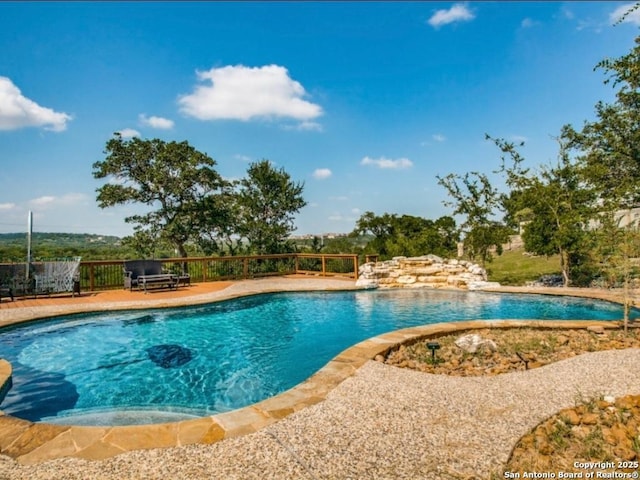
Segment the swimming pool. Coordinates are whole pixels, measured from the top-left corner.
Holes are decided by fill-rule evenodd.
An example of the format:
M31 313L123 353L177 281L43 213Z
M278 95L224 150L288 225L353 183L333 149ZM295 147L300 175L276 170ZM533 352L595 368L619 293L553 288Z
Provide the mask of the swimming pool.
M0 329L0 354L13 364L13 386L0 406L7 414L30 420L58 423L106 425L156 423L224 412L254 403L282 392L306 379L344 349L364 339L386 332L415 325L476 319L566 319L609 320L622 318L622 307L613 303L575 298L431 290L379 290L363 291L263 294L201 306L76 315Z

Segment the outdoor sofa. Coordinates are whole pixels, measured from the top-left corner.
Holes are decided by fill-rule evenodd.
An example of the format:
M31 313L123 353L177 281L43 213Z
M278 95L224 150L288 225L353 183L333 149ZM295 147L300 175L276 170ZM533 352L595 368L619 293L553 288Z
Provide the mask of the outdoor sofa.
M136 286L139 290L143 288L146 294L148 287L159 287L176 288L181 284L190 284L190 278L189 274L176 274L164 271L160 260L130 260L124 262L123 268L124 274L124 288L131 291Z

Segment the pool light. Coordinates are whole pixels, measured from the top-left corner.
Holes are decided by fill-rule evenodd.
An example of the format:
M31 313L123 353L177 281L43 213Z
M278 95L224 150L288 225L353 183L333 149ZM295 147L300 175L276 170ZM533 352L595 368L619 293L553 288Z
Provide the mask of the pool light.
M440 349L441 347L439 343L437 342L426 342L426 347L431 351L432 355L432 364L436 364L436 359L435 354L436 356L436 350Z

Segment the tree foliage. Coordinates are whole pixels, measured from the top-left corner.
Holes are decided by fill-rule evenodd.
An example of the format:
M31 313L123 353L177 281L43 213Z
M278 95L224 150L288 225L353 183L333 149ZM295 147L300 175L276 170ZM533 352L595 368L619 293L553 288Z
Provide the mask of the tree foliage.
M153 208L150 212L128 216L124 221L135 225L136 232L149 238L158 238L170 242L183 258L187 256L186 244L191 240L196 240L204 229L212 230L222 225L224 202L216 201L215 195L220 195L229 185L214 168L216 162L205 154L198 151L186 142L165 142L159 139L143 140L136 138L125 140L117 133L106 144L106 159L93 163L93 176L98 179L108 179L107 183L97 189L97 201L101 208L125 204L140 204Z
M283 253L292 248L287 239L295 227L293 223L294 215L307 204L302 195L304 184L294 182L289 175L283 168L275 169L267 159L250 164L246 177L239 181L239 187L235 199L237 206L237 224L236 233L247 240L253 253L264 254Z
M491 183L487 175L479 172L469 172L461 175L451 173L443 177L437 176L438 184L444 187L447 191L451 200L443 202L445 205L454 208L453 215L461 215L464 219L460 227L463 238L465 252L471 259L479 259L484 266L492 257L492 249L501 254L501 245L507 241L510 230L495 218L501 208L501 197L499 192Z
M597 194L600 210L599 214L596 251L604 274L610 278L622 277L626 293L628 292L632 269L632 259L639 256L638 227L635 221L620 222L640 201L640 36L635 38L635 45L628 54L615 59L607 58L598 63L595 68L603 70L606 76L604 83L617 88L614 102L609 104L601 101L595 105L596 121L585 121L581 130L576 130L570 125L565 125L562 130L562 136L573 150L577 152L577 157L584 166L584 179ZM620 20L638 8L636 3ZM628 309L625 308L625 329L627 324ZM625 307L629 296L625 294Z
M637 37L631 52L617 59L604 59L595 68L604 70L607 77L603 83L619 88L615 96L615 103L608 104L601 101L596 104L595 109L597 120L585 123L579 132L570 125L564 125L562 132L562 136L571 148L577 151L580 159L585 165L585 177L597 189L605 207L624 208L638 204L640 200L640 37Z
M373 235L373 239L366 246L365 253L377 253L383 258L388 258L396 256L417 256L429 253L448 257L456 254L458 235L454 219L448 216L442 217L434 221L410 215L399 215L384 213L380 217L369 211L361 215L351 236L367 234Z
M524 226L522 237L527 251L535 254L549 256L559 253L561 269L565 286L575 283L579 284L588 280L592 272L589 257L591 237L587 229L594 214L595 193L583 180L582 165L571 161L565 145L560 142L560 153L557 165L542 165L538 171L532 171L523 167L524 160L513 143L486 136L495 143L502 152L502 171L505 175L510 194L503 197L503 205L511 218L521 220Z

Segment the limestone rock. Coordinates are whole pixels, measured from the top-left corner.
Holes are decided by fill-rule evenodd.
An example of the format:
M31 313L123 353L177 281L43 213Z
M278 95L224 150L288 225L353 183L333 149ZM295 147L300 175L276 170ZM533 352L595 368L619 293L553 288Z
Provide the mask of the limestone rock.
M587 331L600 335L604 334L605 332L603 327L599 326L589 326L588 328L587 326Z
M581 423L585 425L594 425L598 422L599 418L600 417L596 414L592 413L586 413L582 416Z
M359 279L355 285L366 288L374 288L378 287L391 288L401 287L406 288L436 288L448 286L452 288L469 289L480 289L498 286L500 284L487 282L486 270L476 264L467 261L454 259L446 260L432 254L416 257L409 257L399 256L387 261L363 264L359 270Z
M566 412L563 413L562 416L568 424L573 425L579 425L581 420L579 415L577 414L575 410L571 409Z
M429 266L427 267L423 267L415 268L414 272L418 275L422 275L426 276L433 275L442 271L441 267L439 266Z
M371 289L378 288L379 284L378 285L378 280L374 278L365 278L364 276L360 276L356 282L356 287L368 289Z
M493 340L487 339L482 338L479 334L467 334L469 335L464 335L455 340L454 344L467 353L475 353L479 350L484 349L494 352L497 350L497 346Z
M472 281L468 283L468 289L471 290L481 290L500 287L500 284L498 282L478 281Z
M401 284L412 284L416 282L416 277L411 275L402 275L397 278L397 282Z

